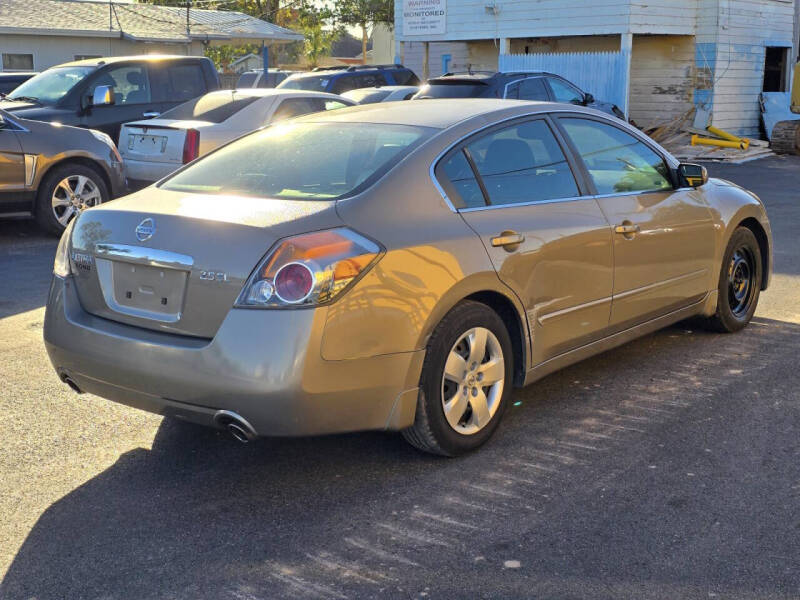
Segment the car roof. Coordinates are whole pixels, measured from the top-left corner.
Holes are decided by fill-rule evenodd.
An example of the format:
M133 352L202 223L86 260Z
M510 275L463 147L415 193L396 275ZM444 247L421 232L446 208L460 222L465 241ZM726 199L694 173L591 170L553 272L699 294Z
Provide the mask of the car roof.
M472 118L492 113L505 111L509 117L564 109L564 104L501 99L465 98L463 99L430 99L360 105L301 117L300 120L312 121L361 122L417 126L444 129ZM585 112L592 115L602 114L597 111L579 106L569 105L572 112Z
M176 55L167 55L149 54L147 55L119 56L115 57L104 57L92 58L68 62L57 65L58 67L71 66L101 66L107 64L135 61L157 62L163 60L178 60L182 61L203 59L203 57L196 56Z
M420 86L406 85L387 85L383 86L378 86L358 88L354 89L344 93L343 95L350 92L366 92L389 91L389 92L405 90L418 89Z
M543 76L552 76L552 73L540 71L524 71L502 72L480 71L475 71L471 72L447 73L441 76L429 79L429 83L434 83L438 81L461 80L487 81L495 78L520 77Z

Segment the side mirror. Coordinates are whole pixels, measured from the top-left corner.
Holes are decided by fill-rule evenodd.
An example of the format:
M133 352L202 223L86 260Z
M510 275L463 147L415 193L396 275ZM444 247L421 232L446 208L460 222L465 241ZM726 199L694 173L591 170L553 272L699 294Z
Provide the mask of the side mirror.
M678 168L678 173L681 186L687 186L697 188L707 183L709 178L707 170L704 166L688 163L681 163Z
M110 105L114 104L114 95L112 86L105 85L103 86L97 86L94 90L92 98L92 106L97 106Z
M585 93L584 98L584 105L588 105L593 103L596 101L595 100L594 96L590 93Z

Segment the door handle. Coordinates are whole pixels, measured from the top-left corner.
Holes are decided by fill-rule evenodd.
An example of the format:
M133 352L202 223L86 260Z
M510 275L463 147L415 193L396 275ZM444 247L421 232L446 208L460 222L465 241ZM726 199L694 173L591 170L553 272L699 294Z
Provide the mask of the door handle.
M159 117L161 113L160 112L150 111L146 111L141 115L145 118L154 118Z
M633 235L640 232L640 226L633 224L623 224L615 226L615 233L625 235Z
M494 247L502 247L507 251L511 252L517 249L521 243L525 240L524 236L516 232L508 230L510 231L504 231L498 236L491 238L491 245Z

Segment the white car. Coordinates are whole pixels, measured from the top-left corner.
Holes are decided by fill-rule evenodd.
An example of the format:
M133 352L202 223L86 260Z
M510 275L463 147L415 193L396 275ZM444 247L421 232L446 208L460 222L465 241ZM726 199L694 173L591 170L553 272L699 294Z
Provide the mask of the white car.
M383 86L375 87L359 88L342 93L342 96L354 101L359 104L369 104L381 102L385 102L409 100L415 94L419 91L419 86Z
M230 141L270 123L310 113L331 110L357 104L352 100L328 93L297 90L255 89L218 90L182 104L164 113L158 118L131 122L122 126L119 139L119 147L129 188L136 189L157 181L183 165Z

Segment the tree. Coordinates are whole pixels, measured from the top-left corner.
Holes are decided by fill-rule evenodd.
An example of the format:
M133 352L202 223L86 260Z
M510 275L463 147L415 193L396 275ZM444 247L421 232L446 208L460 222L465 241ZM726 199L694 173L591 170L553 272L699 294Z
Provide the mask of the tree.
M322 11L310 6L306 6L297 10L296 27L305 37L304 46L304 54L310 66L317 67L320 58L329 54L333 43L341 34L340 30L326 28L327 11Z
M382 23L392 25L394 21L394 0L339 0L335 3L332 13L337 23L350 26L360 27L362 32L362 54L363 64L367 63L367 43L368 39L367 28Z

